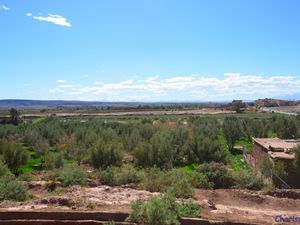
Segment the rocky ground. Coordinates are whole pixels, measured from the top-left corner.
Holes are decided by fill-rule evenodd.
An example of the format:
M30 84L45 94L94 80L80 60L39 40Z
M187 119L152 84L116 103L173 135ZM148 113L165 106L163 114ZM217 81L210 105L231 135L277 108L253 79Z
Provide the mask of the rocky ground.
M276 224L274 219L276 215L293 216L300 216L300 190L276 191L271 191L267 192L257 191L227 190L200 190L196 190L194 199L189 200L196 202L202 206L202 211L201 216L204 218L214 220L262 224ZM139 199L147 200L154 195L158 195L158 193L151 193L146 191L133 189L129 186L113 187L95 184L90 187L85 187L75 186L68 188L64 188L58 187L54 192L49 192L49 184L44 181L29 182L30 192L32 199L23 203L19 203L7 201L0 203L1 210L43 210L41 211L72 210L88 211L92 210L116 212L129 212L131 201Z

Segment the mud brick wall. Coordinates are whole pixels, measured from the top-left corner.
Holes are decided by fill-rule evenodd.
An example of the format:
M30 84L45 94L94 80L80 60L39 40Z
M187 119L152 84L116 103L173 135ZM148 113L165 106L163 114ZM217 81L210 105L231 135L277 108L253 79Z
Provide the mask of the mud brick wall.
M64 225L74 224L79 225L93 225L104 224L104 221L116 221L116 225L134 225L134 223L128 223L124 222L128 215L127 213L119 213L97 212L76 212L72 211L68 212L64 211L60 212L49 212L27 211L0 211L0 225ZM231 222L215 221L207 220L199 218L181 218L180 221L182 225L246 225L252 225L248 223L239 223Z

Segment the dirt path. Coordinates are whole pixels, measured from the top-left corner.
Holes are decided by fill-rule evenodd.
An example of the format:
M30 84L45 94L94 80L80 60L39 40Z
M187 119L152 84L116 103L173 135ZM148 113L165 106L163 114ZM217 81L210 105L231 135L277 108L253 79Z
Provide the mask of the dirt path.
M285 198L278 198L266 195L261 192L252 192L236 190L197 190L195 198L198 203L202 205L204 209L201 216L208 219L214 219L226 221L245 222L263 224L275 224L275 218L277 215L292 216L300 216L300 199L297 200ZM202 204L208 201L215 205L216 209L212 209L207 206L207 204Z
M232 190L204 190L198 189L195 194L195 198L191 200L196 202L201 205L203 209L201 215L203 218L213 220L261 224L283 224L281 223L275 223L275 216L279 215L290 216L300 216L300 197L296 199L273 197L263 192ZM159 193L151 193L146 191L133 189L129 187L111 187L102 185L95 187L83 187L75 186L65 189L58 190L57 192L49 194L42 185L37 188L31 189L31 193L35 198L24 203L4 202L0 203L0 208L8 210L18 211L22 210L47 211L68 210L89 211L126 212L130 212L130 202L139 199L147 200L152 196Z
M230 114L235 113L234 111L214 109L210 109L204 108L205 109L189 110L167 111L162 110L156 111L137 111L115 112L93 113L56 113L55 115L58 117L65 117L63 118L70 117L94 117L115 116L140 116L161 115L196 115L213 114L211 115L218 114ZM35 118L40 117L49 116L52 114L35 113L37 114L23 114L22 117L25 118Z

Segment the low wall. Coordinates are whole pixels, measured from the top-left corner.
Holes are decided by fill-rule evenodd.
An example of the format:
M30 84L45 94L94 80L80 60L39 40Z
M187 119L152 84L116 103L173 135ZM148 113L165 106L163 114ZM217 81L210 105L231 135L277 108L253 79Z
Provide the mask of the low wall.
M96 212L84 212L67 211L55 212L47 211L49 212L29 211L0 211L0 225L25 225L29 224L44 225L67 225L71 224L84 225L91 225L104 224L103 220L104 221L115 221L117 225L125 224L128 225L133 225L133 223L128 223L124 222L128 215L127 213ZM182 225L246 225L252 225L248 223L225 222L219 221L213 221L200 218L181 218L180 221Z

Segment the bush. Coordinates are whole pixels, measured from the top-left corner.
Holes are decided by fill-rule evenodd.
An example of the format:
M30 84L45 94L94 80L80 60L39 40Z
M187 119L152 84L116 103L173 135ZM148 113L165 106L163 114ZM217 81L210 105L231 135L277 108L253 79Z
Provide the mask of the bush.
M0 152L1 152L3 156L3 160L11 171L15 174L17 174L19 166L26 164L27 160L27 155L25 151L22 147L21 145L16 144L12 143L9 141L4 141L0 143Z
M154 162L152 150L152 146L150 143L146 142L140 142L136 147L134 150L133 154L134 160L135 165L140 167L147 168L154 166Z
M202 164L198 167L197 171L207 176L209 182L213 183L213 188L217 189L220 188L229 188L233 186L234 185L234 181L232 176L230 172L229 172L224 164L212 162L213 163L206 163Z
M278 179L279 176L282 180L286 181L288 177L287 169L285 164L282 162L277 162L273 163L266 157L265 157L260 164L260 169L262 174L266 177L270 179L271 178L274 185L279 187L282 185L282 181Z
M108 167L108 168L104 170L100 170L98 174L101 183L112 186L116 186L125 184L129 184L131 183L136 184L140 182L143 178L144 176L144 172L142 171L137 170L137 169L130 165L124 165L121 167Z
M146 168L153 167L158 167L162 169L170 169L173 167L175 151L174 153L172 147L169 136L164 133L155 133L151 139L150 142L140 142L135 149L133 155L135 164L138 166Z
M127 221L145 225L179 225L178 217L179 217L178 203L176 203L176 198L168 194L166 194L161 197L152 197L148 202L144 202L140 200L134 201L131 205L132 210L127 220Z
M123 147L121 143L117 143L107 144L99 143L97 147L91 151L91 162L94 167L98 169L100 168L104 168L104 169L110 166L121 165L123 156L123 150L122 152Z
M0 178L7 177L14 177L14 176L10 171L6 164L3 163L1 159L0 162Z
M175 198L170 191L169 191L161 196L152 197L148 202L144 202L140 200L134 201L131 205L132 210L127 220L127 221L145 225L180 225L179 220L178 220L180 216L199 216L200 212L200 208L198 205L191 203L187 203L181 204L177 203Z
M272 172L273 166L272 162L266 157L264 157L261 162L259 166L260 168L261 173L265 176L268 177L270 177Z
M18 181L11 177L2 177L4 178L0 178L0 201L5 200L10 200L23 201L27 199L28 198L27 189L24 185L24 184Z
M202 174L195 172L188 172L175 169L168 171L162 171L158 169L154 168L147 171L145 177L138 187L153 192L163 192L167 190L165 189L171 188L173 192L176 197L188 198L194 196L194 188L211 188L211 184L209 183L207 178Z
M246 170L240 170L240 171L235 173L233 177L235 181L235 186L233 187L240 189L259 190L260 190L264 187L264 183L262 177L255 174L254 172Z
M193 134L189 137L187 144L185 147L185 153L189 162L191 163L196 162L204 163L205 162L209 163L210 162L226 162L226 153L224 152L222 143L216 137L216 141L210 136L206 135L201 129L201 131L195 130Z
M223 125L223 132L226 142L230 151L231 150L233 149L236 142L238 140L241 138L242 138L243 134L242 128L240 120L237 119L239 118L232 116L228 116L230 117L225 117Z
M63 167L64 163L64 157L62 153L52 153L48 154L45 158L45 166L48 170L57 169Z
M179 216L182 217L199 217L201 212L201 209L199 205L192 202L184 202L180 205L179 212Z
M145 179L143 179L139 185L139 188L152 192L159 192L164 190L164 183L161 181L163 180L162 177L164 173L163 171L157 168L152 168L145 171Z
M85 185L87 181L87 172L83 169L80 167L66 167L68 168L63 168L59 174L59 179L61 180L62 184L63 187L74 185Z

